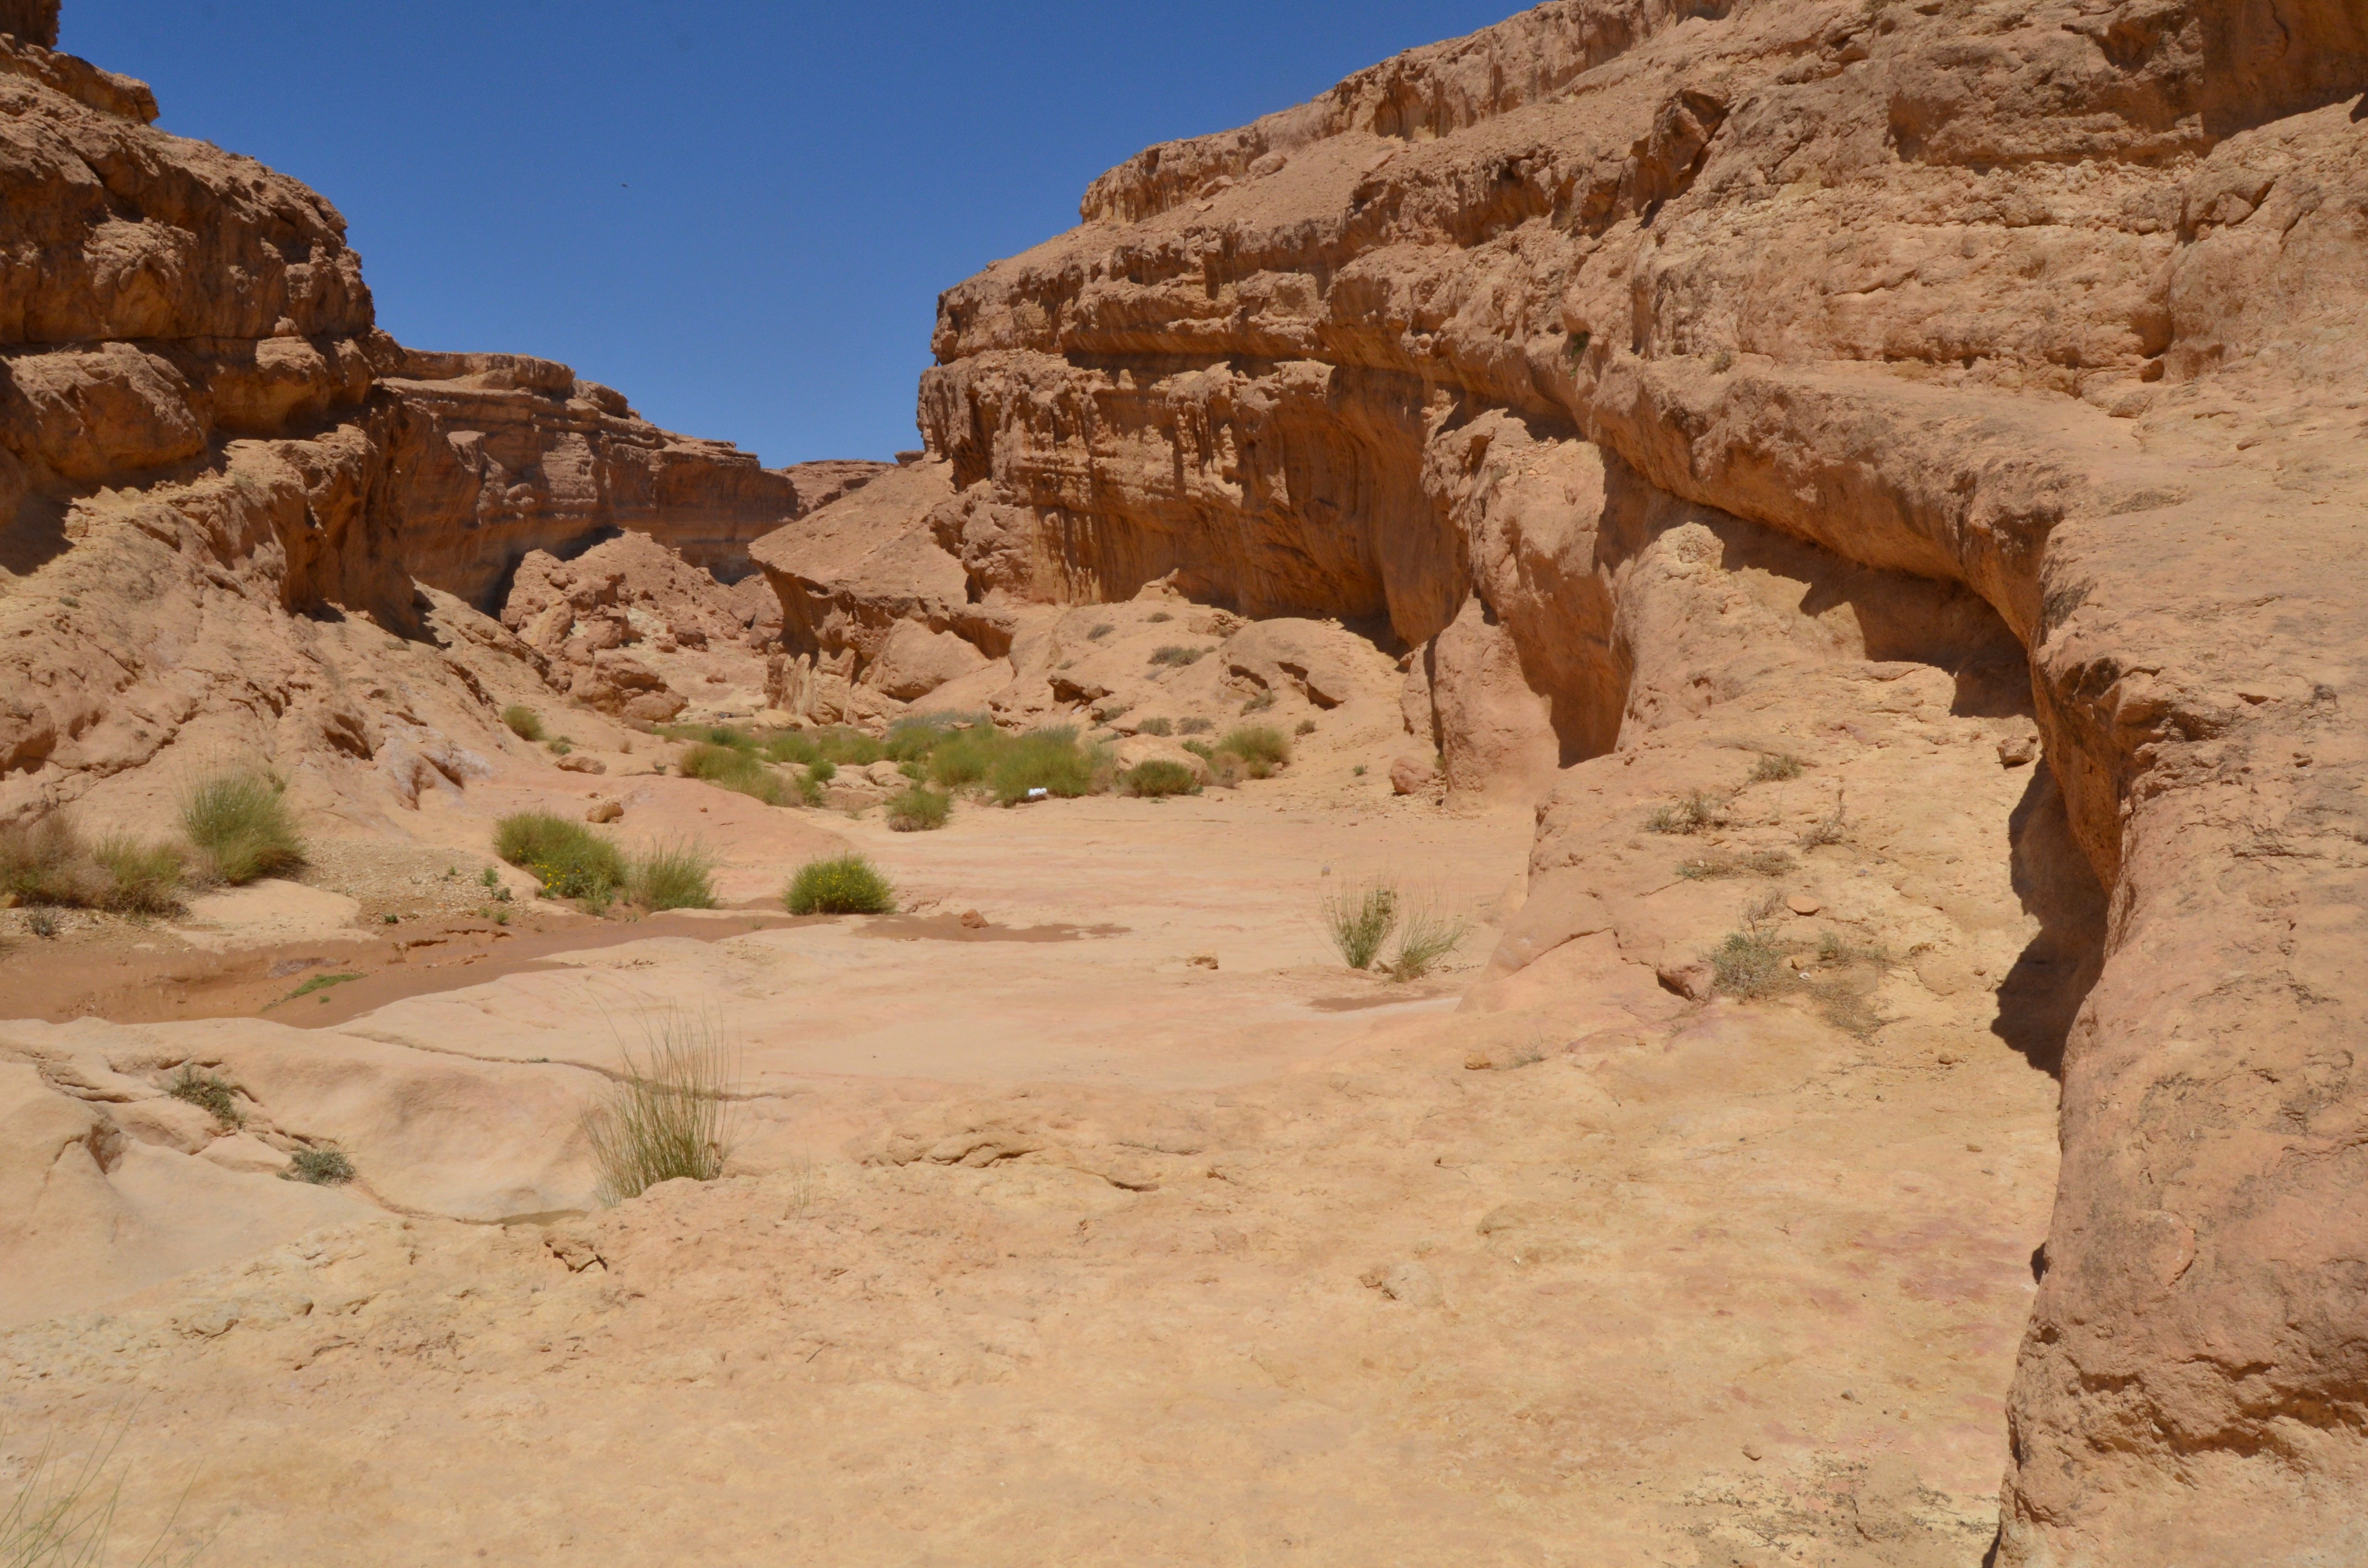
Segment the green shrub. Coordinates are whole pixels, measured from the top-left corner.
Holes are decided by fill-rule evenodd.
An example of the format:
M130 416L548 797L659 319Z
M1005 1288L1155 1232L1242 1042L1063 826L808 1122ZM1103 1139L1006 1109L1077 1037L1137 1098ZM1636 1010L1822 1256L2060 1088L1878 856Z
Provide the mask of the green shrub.
M977 726L950 737L932 751L927 769L931 781L944 788L958 789L984 782L1005 739L991 726Z
M1182 749L1201 757L1205 761L1213 762L1216 755L1214 746L1206 742L1195 739L1181 742Z
M1361 971L1369 968L1382 950L1400 916L1400 898L1395 885L1384 881L1366 885L1348 887L1323 901L1322 915L1326 932L1349 968Z
M1315 733L1317 726L1316 722L1312 718L1301 720L1295 727L1293 733L1295 736L1304 736Z
M539 714L532 709L523 704L513 703L502 710L501 721L517 737L530 743L538 743L545 739L545 730Z
M165 915L180 908L179 892L186 869L186 854L176 846L142 843L120 833L101 838L92 846L91 858L105 875L108 885L100 897L106 906L122 913L140 915Z
M1169 719L1163 717L1155 717L1143 720L1138 723L1137 730L1139 733L1167 738L1173 733L1173 724Z
M889 748L879 739L848 726L832 726L811 731L787 733L768 743L767 749L776 761L793 762L809 767L825 760L836 765L867 766L890 755Z
M548 812L521 812L503 817L496 822L495 849L499 858L537 876L545 897L578 899L604 906L626 881L626 868L617 846L582 824Z
M1277 700L1275 692L1270 688L1258 691L1242 704L1240 710L1243 715L1262 711L1271 708Z
M1422 979L1460 946L1469 931L1469 923L1460 916L1447 915L1429 907L1408 911L1404 918L1396 954L1387 968L1392 980L1402 983Z
M564 756L572 754L574 747L571 738L564 736L548 741L545 748L554 756Z
M207 1110L223 1129L243 1127L245 1119L236 1102L234 1086L222 1078L202 1071L193 1063L184 1063L177 1077L167 1086L168 1096Z
M699 778L722 788L746 795L774 807L786 804L792 790L790 784L750 752L712 742L701 742L689 746L679 761L679 768L684 777Z
M920 785L916 785L887 800L885 810L887 825L896 832L933 831L943 826L949 818L951 799L947 793Z
M1008 806L1025 800L1031 790L1042 789L1055 797L1073 798L1091 793L1109 758L1100 749L1083 745L1073 726L1054 726L1004 739L989 768L985 782L998 803Z
M1159 646L1148 656L1151 665L1175 667L1187 666L1196 662L1210 650L1171 644Z
M1124 776L1123 783L1127 792L1133 796L1153 798L1197 793L1202 790L1199 778L1190 767L1173 760L1154 758L1139 764Z
M632 860L626 881L628 894L634 902L654 912L683 908L712 909L716 903L712 877L713 860L702 846L693 842L658 844Z
M260 774L233 772L204 778L183 793L179 812L185 833L219 880L235 886L295 870L304 865L304 847L279 783Z
M0 827L0 892L12 893L24 903L80 906L95 903L105 890L78 835L63 817L52 814L31 825Z
M1275 727L1260 725L1238 727L1228 733L1217 749L1240 758L1245 770L1251 778L1265 778L1291 761L1290 741Z
M354 1179L356 1173L349 1157L340 1150L301 1148L291 1154L287 1178L314 1185L341 1185Z
M585 1110L581 1122L598 1173L598 1197L607 1205L629 1200L661 1182L685 1177L704 1182L720 1178L734 1142L734 1106L739 1096L738 1061L712 1024L674 1017L650 1037L641 1058L624 1051L624 1076Z
M1743 1000L1761 997L1781 990L1788 976L1782 950L1759 932L1740 931L1729 934L1710 956L1716 990Z
M1748 778L1750 783L1758 783L1790 780L1801 776L1804 767L1799 759L1788 753L1762 754Z
M811 861L801 867L784 891L783 903L791 915L885 914L894 910L894 889L866 858L857 853Z
M826 785L837 778L837 765L826 757L821 757L807 766L807 777L817 785Z
M968 729L982 727L992 729L992 719L983 714L929 714L907 715L893 722L883 745L883 753L889 759L904 764L926 765L933 752Z

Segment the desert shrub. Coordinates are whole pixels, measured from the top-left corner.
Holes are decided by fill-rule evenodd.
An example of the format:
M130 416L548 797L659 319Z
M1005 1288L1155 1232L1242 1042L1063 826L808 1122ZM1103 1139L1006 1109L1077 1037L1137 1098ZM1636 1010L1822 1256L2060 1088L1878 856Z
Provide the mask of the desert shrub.
M1074 726L1053 726L1003 739L984 781L998 803L1008 806L1026 799L1030 790L1041 789L1056 797L1073 798L1091 793L1108 760L1105 751L1083 744Z
M1782 988L1786 976L1782 951L1762 934L1748 931L1731 932L1710 956L1716 990L1740 999L1751 999L1768 995Z
M828 784L836 778L838 770L836 763L825 757L821 757L807 766L806 777L818 786Z
M1243 703L1239 712L1245 715L1266 710L1273 706L1277 699L1273 690L1269 688L1258 692Z
M1387 967L1391 979L1402 983L1423 979L1462 944L1470 928L1466 919L1426 907L1408 910L1404 915L1396 953Z
M769 806L786 805L792 787L751 752L711 742L701 742L689 746L677 764L682 774L757 800Z
M1208 733L1214 729L1213 722L1204 717L1196 716L1180 721L1178 726L1178 733L1190 735Z
M1804 767L1800 759L1787 753L1762 754L1748 777L1749 783L1760 783L1790 780L1801 776Z
M575 745L569 737L562 736L548 742L546 749L553 755L563 756L571 755Z
M167 1085L167 1093L173 1097L205 1109L223 1129L237 1128L244 1125L244 1116L236 1102L234 1086L221 1077L202 1071L193 1063L184 1063L177 1076Z
M1164 717L1154 717L1140 721L1136 728L1139 733L1161 737L1170 736L1175 730L1171 721Z
M891 830L900 832L932 831L944 826L950 814L951 798L947 793L917 784L887 800L885 808L886 821Z
M1151 665L1175 667L1187 666L1198 661L1209 650L1171 644L1159 646L1148 656Z
M902 716L891 726L883 744L883 756L898 763L919 765L925 772L928 760L937 749L968 730L982 727L992 729L992 718L984 714L928 714Z
M1133 703L1121 700L1102 703L1093 710L1093 715L1098 722L1108 724L1133 710Z
M1264 778L1291 761L1290 741L1277 729L1270 726L1239 726L1228 733L1216 749L1240 758L1247 775L1254 778Z
M51 910L44 908L35 908L28 917L28 929L37 937L43 939L52 939L59 934L60 926L56 916Z
M1367 765L1361 763L1352 766L1352 777L1364 777L1368 770Z
M340 1185L353 1180L356 1173L349 1157L340 1150L302 1148L292 1153L287 1176L289 1179L317 1185Z
M1105 622L1097 624L1087 631L1087 636L1088 640L1098 641L1112 633L1115 629L1113 624Z
M886 914L894 911L894 889L871 862L860 854L812 860L800 868L783 892L783 903L791 915Z
M1349 968L1360 971L1369 969L1382 951L1400 917L1400 896L1395 886L1386 881L1346 888L1323 901L1322 915L1326 934Z
M1123 782L1127 793L1139 797L1155 798L1200 792L1201 786L1194 771L1185 765L1169 759L1153 758L1139 764L1124 776Z
M304 847L279 783L251 771L217 774L192 786L181 796L180 813L184 832L219 881L237 885L298 869L305 862Z
M1704 854L1679 865L1676 874L1688 880L1710 880L1749 874L1775 877L1783 875L1794 867L1792 857L1780 850L1759 850L1739 855L1718 851Z
M1722 824L1726 821L1725 802L1723 797L1710 791L1693 790L1681 800L1656 808L1646 820L1645 830L1657 834L1679 835L1691 835Z
M653 912L684 908L711 909L716 905L712 875L714 862L704 847L692 841L655 845L631 861L625 884L630 898Z
M1201 757L1205 761L1214 761L1215 748L1209 743L1196 739L1182 741L1182 749Z
M482 869L480 880L483 886L490 890L501 886L501 879L497 869L490 865Z
M810 767L820 762L863 767L893 755L890 746L878 738L848 726L830 726L818 729L788 733L772 738L764 748L773 760L797 763Z
M532 709L523 704L514 703L504 708L501 713L501 722L518 737L530 743L538 743L545 739L545 730L539 714Z
M1301 720L1295 727L1293 733L1295 736L1304 736L1315 733L1317 726L1315 719L1309 718Z
M495 848L498 858L536 876L546 897L579 899L604 905L626 881L626 867L615 845L575 822L547 812L520 812L503 817L496 822Z
M597 1194L605 1205L626 1201L661 1182L679 1178L711 1181L720 1178L734 1142L734 1105L739 1095L739 1062L715 1024L674 1015L647 1033L643 1052L622 1050L624 1074L584 1110L581 1121L598 1174Z
M179 892L185 873L187 858L178 846L143 843L119 833L100 838L92 847L90 856L108 881L100 901L108 907L126 914L156 915L170 914L180 907Z
M1175 618L1167 611L1156 611L1146 618L1148 622L1154 624L1167 623Z
M1848 835L1848 822L1844 803L1839 796L1834 810L1804 832L1798 842L1804 849L1843 843Z
M934 783L949 789L968 787L984 781L993 763L1001 737L991 726L981 726L951 737L933 750L928 760L928 776Z
M24 903L77 906L94 902L102 890L80 837L63 816L51 815L29 826L0 826L0 892L13 893Z

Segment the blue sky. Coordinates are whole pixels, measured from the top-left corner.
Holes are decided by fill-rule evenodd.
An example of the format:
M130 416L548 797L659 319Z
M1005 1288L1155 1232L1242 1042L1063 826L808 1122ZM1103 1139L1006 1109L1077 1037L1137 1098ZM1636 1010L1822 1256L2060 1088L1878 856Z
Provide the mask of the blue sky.
M567 361L669 428L736 441L773 464L828 456L882 457L915 443L912 403L939 290L1073 223L1090 177L1154 142L1227 128L1302 99L1402 49L1476 29L1520 8L1508 0L1207 0L1193 6L1095 3L803 5L723 0L66 0L62 47L155 85L165 128L251 154L314 186L346 214L385 327L414 347L529 352Z

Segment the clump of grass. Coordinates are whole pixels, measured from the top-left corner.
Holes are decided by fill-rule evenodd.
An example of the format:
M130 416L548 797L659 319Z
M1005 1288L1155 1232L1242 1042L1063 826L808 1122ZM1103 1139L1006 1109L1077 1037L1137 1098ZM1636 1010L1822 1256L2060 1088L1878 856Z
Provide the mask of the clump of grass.
M7 1568L97 1568L108 1560L106 1551L121 1497L122 1477L105 1478L128 1424L127 1417L106 1439L83 1459L69 1459L47 1445L38 1452L12 1496L0 1501L0 1564ZM170 1517L157 1538L138 1560L135 1568L162 1568L169 1562L186 1566L198 1559L197 1549L181 1555L167 1555L165 1538L174 1528Z
M1167 611L1156 611L1146 618L1148 622L1154 624L1167 623L1175 618Z
M1728 935L1710 956L1715 989L1739 999L1755 999L1776 994L1792 983L1784 950L1772 937L1770 925L1783 908L1782 895L1771 890L1753 902L1743 913L1742 928Z
M91 857L108 882L101 899L106 906L122 913L137 915L165 915L180 908L179 894L188 858L178 846L143 843L118 833L99 839L92 847Z
M784 891L783 901L790 915L890 914L895 905L893 887L869 860L858 853L810 861L798 869Z
M710 742L700 742L689 747L677 763L683 776L701 779L723 789L746 795L772 806L786 805L793 787L749 751Z
M1727 819L1725 798L1711 791L1694 790L1677 801L1656 808L1645 822L1646 830L1656 834L1687 835L1724 824Z
M657 844L631 861L624 887L633 902L654 912L685 908L711 909L717 905L712 878L713 860L704 847L694 842Z
M60 931L59 922L51 911L45 908L37 908L31 912L28 918L28 926L32 935L44 940L55 938Z
M1110 623L1106 622L1098 624L1087 631L1087 636L1088 640L1098 641L1112 633L1116 628Z
M1256 693L1243 703L1239 712L1246 715L1265 710L1271 708L1277 700L1275 693L1270 687Z
M1848 821L1843 799L1839 793L1834 810L1804 832L1798 842L1804 849L1839 844L1848 837Z
M1676 874L1685 880L1713 880L1748 874L1773 877L1782 876L1793 869L1794 862L1789 855L1778 850L1760 850L1736 855L1720 851L1710 852L1680 864Z
M1228 733L1216 749L1240 759L1245 772L1252 778L1265 778L1290 762L1292 755L1290 742L1280 730L1270 726L1239 726Z
M490 890L501 886L501 880L498 872L493 866L485 866L482 870L480 879L482 885Z
M713 1023L677 1015L647 1032L642 1055L623 1049L624 1075L584 1110L581 1122L598 1173L597 1195L605 1205L625 1201L665 1181L685 1177L704 1182L720 1178L736 1140L733 1108L739 1092L739 1061Z
M1008 806L1025 800L1031 790L1041 789L1054 797L1074 798L1094 792L1098 776L1108 767L1107 753L1083 744L1073 726L1053 726L1003 739L984 781L998 803Z
M811 767L819 763L864 767L892 755L892 747L878 738L848 726L832 726L811 731L793 731L771 738L762 749L775 761L795 763ZM908 754L928 749L923 738L908 732L901 744Z
M54 814L30 825L0 827L0 892L13 893L24 904L78 906L93 902L100 890L81 839L64 817Z
M1154 758L1144 761L1126 773L1122 781L1127 793L1138 797L1156 798L1201 792L1201 786L1194 771L1184 764L1163 758Z
M218 880L234 886L292 871L305 864L305 849L279 782L261 774L231 771L201 780L184 792L180 803L181 824L188 837Z
M520 812L503 817L496 822L495 849L498 858L536 876L546 897L577 899L603 907L626 881L626 866L615 845L575 822L547 812Z
M571 755L574 748L573 740L564 736L548 741L546 749L553 755L561 756Z
M1352 766L1352 777L1364 777L1368 770L1367 765L1360 763Z
M883 755L891 760L920 767L925 772L928 760L936 750L969 729L993 729L992 719L985 714L939 714L907 715L894 722L883 744Z
M504 708L500 716L502 722L517 737L530 743L540 743L545 739L545 730L540 715L532 709L523 704L513 703Z
M1343 889L1323 900L1322 914L1326 933L1345 963L1353 970L1370 970L1399 923L1401 899L1395 884L1383 881Z
M1748 777L1748 782L1756 784L1789 780L1799 778L1804 770L1804 765L1800 759L1788 753L1762 754Z
M1170 644L1158 647L1148 656L1151 665L1173 667L1188 666L1201 658L1210 650Z
M244 1126L245 1118L237 1104L234 1086L223 1078L203 1071L192 1063L184 1063L178 1075L167 1085L168 1096L204 1109L223 1128L233 1129Z
M1302 737L1315 733L1317 726L1316 722L1312 718L1301 720L1294 729L1293 735Z
M931 831L943 827L950 815L951 797L948 793L917 784L887 800L885 808L886 822L893 832Z
M349 1157L344 1152L332 1148L324 1149L302 1148L291 1153L286 1178L314 1185L341 1185L355 1179L356 1172Z
M1165 717L1154 717L1140 721L1136 728L1139 733L1167 738L1174 733L1174 727L1171 721Z
M1180 721L1178 725L1178 733L1186 735L1194 735L1211 733L1214 727L1213 722L1204 717L1196 716Z
M1462 916L1449 915L1427 906L1405 912L1396 953L1386 968L1392 981L1405 983L1423 979L1456 949L1469 934L1469 922Z

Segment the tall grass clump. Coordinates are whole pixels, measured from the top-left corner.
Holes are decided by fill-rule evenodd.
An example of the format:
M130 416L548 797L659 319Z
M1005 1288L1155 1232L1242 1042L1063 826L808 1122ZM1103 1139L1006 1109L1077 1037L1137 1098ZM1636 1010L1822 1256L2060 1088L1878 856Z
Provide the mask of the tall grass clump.
M1748 777L1748 783L1759 783L1785 781L1799 778L1804 770L1804 765L1799 758L1788 753L1762 754Z
M712 909L717 905L712 878L713 860L703 846L692 841L658 844L631 860L624 885L631 900L654 912L685 908Z
M1292 756L1291 743L1279 729L1265 725L1238 726L1227 733L1215 750L1240 758L1245 771L1251 778L1265 778L1290 762Z
M78 835L63 816L51 815L29 825L0 825L0 892L14 894L19 902L28 904L79 906L94 902L98 890L90 862Z
M750 797L774 807L788 803L794 788L749 751L712 742L700 742L688 748L677 763L683 777L698 778Z
M1170 759L1152 758L1139 764L1124 775L1122 781L1127 793L1137 797L1153 798L1198 793L1202 787L1191 767Z
M719 1178L734 1142L734 1102L738 1091L738 1060L713 1023L674 1016L648 1033L643 1052L623 1050L624 1075L584 1110L581 1123L598 1172L598 1195L605 1205L623 1202L665 1181L685 1177L704 1182Z
M1155 665L1179 667L1190 665L1204 655L1210 650L1179 645L1163 645L1154 650L1147 662Z
M245 1118L237 1103L235 1087L225 1079L199 1069L193 1063L184 1063L178 1075L166 1088L170 1096L206 1110L224 1129L244 1127Z
M891 913L895 905L893 887L869 860L858 853L807 862L796 872L783 892L784 905L792 915Z
M505 707L500 715L502 722L517 737L530 743L540 743L547 737L541 716L532 709L523 704L514 703Z
M305 863L304 846L279 783L256 772L228 772L202 779L185 791L179 805L184 833L218 880L235 886L297 869Z
M777 762L793 763L810 767L821 762L863 767L890 755L888 747L879 739L848 726L832 726L810 731L792 731L775 736L765 743L764 753Z
M1387 966L1391 980L1403 983L1422 979L1461 946L1469 930L1469 921L1426 906L1405 912L1395 955Z
M1647 832L1676 835L1688 835L1725 824L1727 819L1725 798L1711 791L1694 790L1677 801L1658 807L1648 817L1645 825Z
M519 812L497 820L494 850L500 858L536 876L546 897L581 899L599 906L606 903L627 880L626 866L615 845L577 823L548 812Z
M1325 926L1337 950L1350 969L1362 971L1370 969L1398 924L1401 899L1395 885L1385 881L1366 885L1349 887L1325 900L1321 907Z
M1771 891L1756 899L1743 913L1741 929L1730 933L1708 957L1713 969L1714 988L1720 993L1746 1000L1767 996L1784 989L1793 978L1784 961L1785 951L1771 937L1772 925L1784 907L1782 894Z
M991 762L985 781L998 803L1008 806L1025 800L1031 790L1042 789L1052 796L1072 798L1092 793L1109 757L1102 749L1083 744L1074 726L1053 726L1003 739Z
M91 858L108 882L100 899L108 908L132 915L166 915L180 909L179 896L188 858L176 845L142 843L122 834L111 834L97 840L91 847Z
M944 825L950 814L951 796L945 792L916 784L888 799L885 807L886 823L893 832L935 831Z
M0 1568L98 1568L108 1560L106 1551L121 1497L122 1477L106 1475L124 1431L121 1426L82 1460L70 1459L46 1446L37 1454L13 1494L0 1498ZM164 1568L168 1563L185 1566L197 1560L198 1551L167 1554L165 1538L174 1527L170 1518L155 1540L131 1564L131 1568Z

